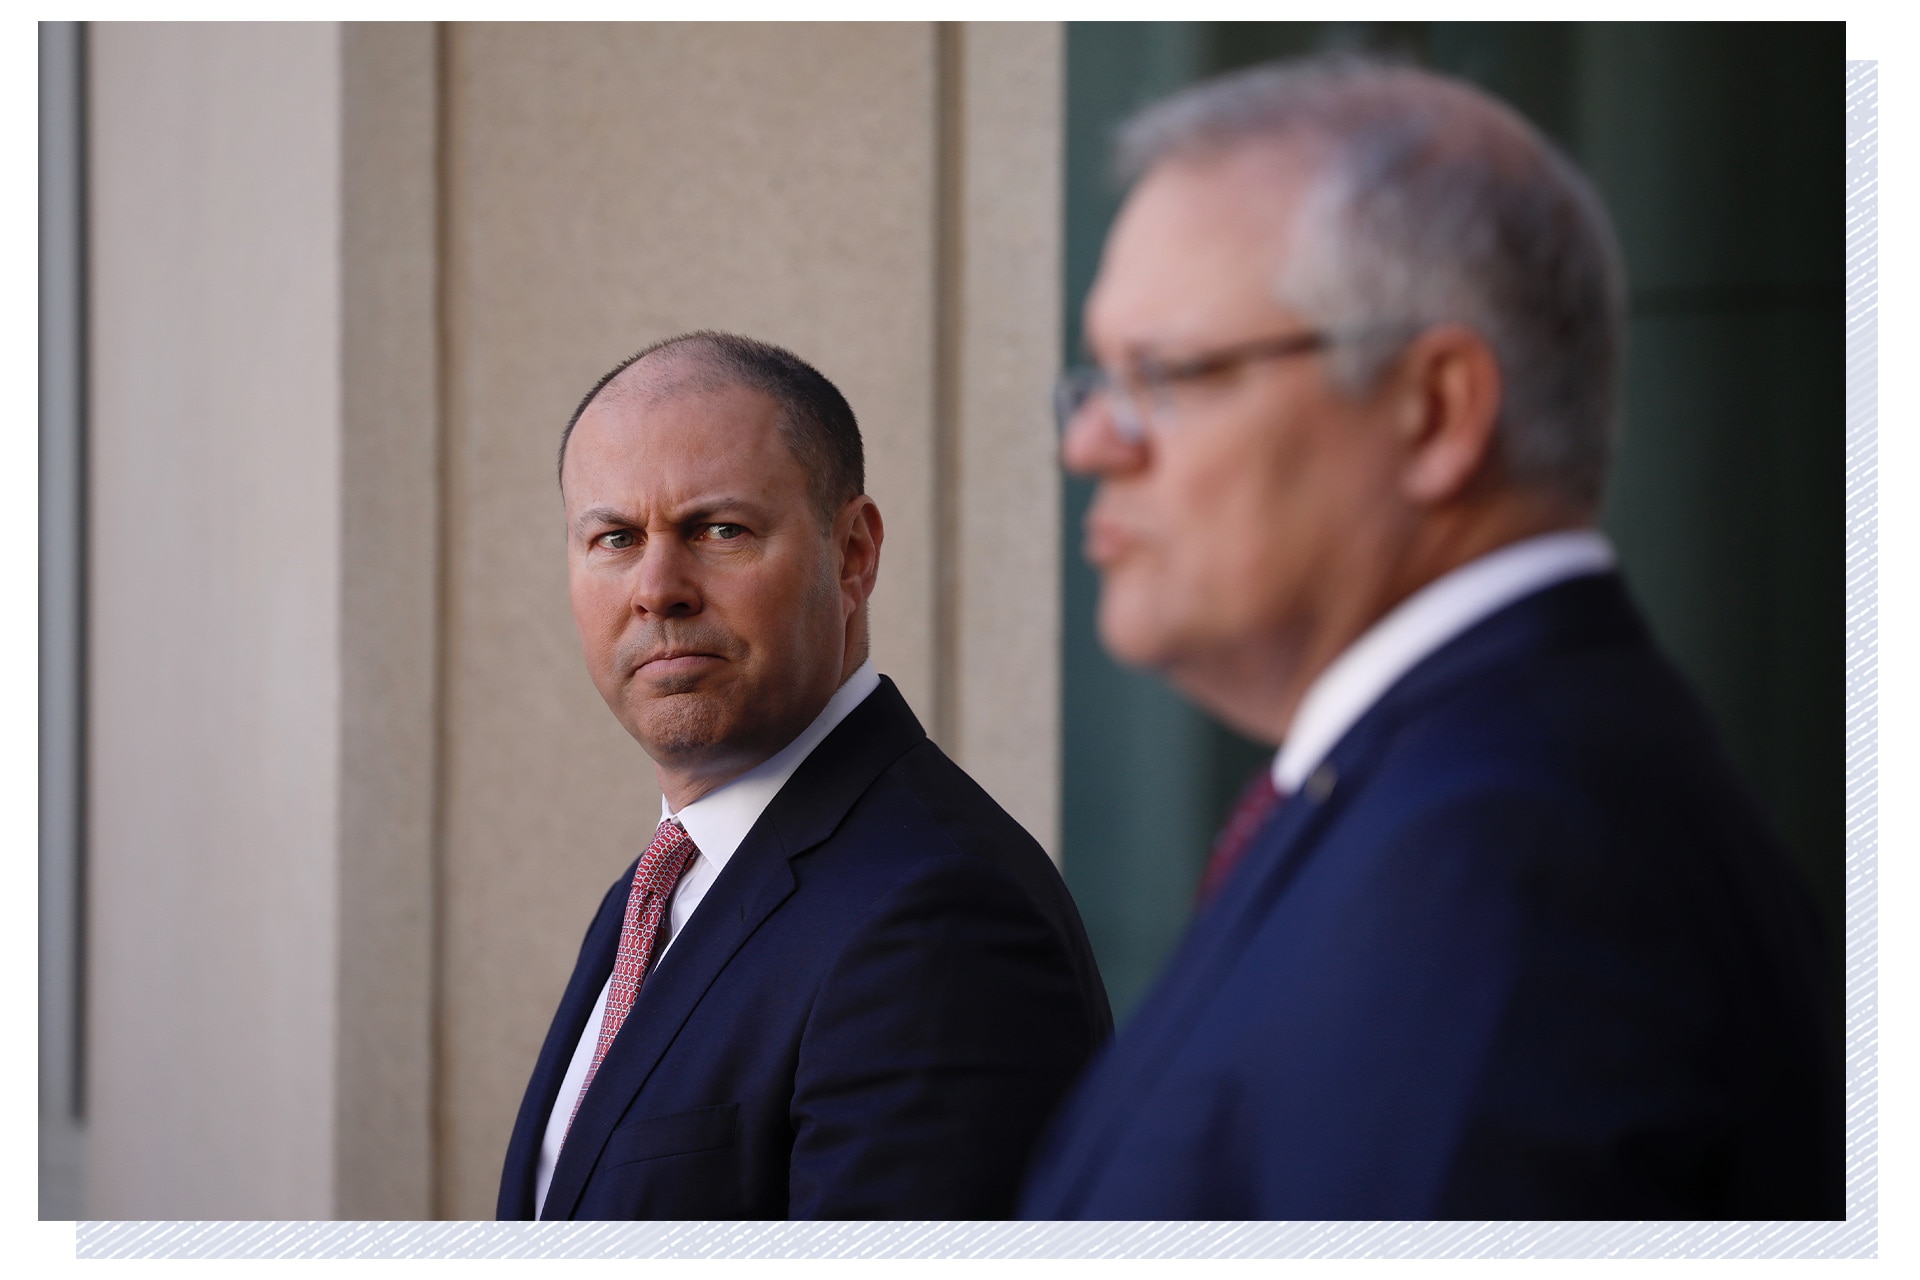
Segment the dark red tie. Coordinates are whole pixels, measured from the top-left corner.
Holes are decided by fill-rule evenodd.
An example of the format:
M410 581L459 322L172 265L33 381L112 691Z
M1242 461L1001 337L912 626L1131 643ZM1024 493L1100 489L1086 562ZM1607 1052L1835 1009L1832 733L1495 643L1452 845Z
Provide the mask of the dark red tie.
M605 1055L631 1009L655 953L655 946L672 890L698 853L695 844L675 820L667 819L660 824L653 839L637 863L625 910L622 931L594 1055L569 1117L569 1129Z
M1196 892L1195 909L1205 906L1220 889L1283 798L1274 786L1270 765L1258 770L1245 785L1227 821L1214 840L1207 865Z

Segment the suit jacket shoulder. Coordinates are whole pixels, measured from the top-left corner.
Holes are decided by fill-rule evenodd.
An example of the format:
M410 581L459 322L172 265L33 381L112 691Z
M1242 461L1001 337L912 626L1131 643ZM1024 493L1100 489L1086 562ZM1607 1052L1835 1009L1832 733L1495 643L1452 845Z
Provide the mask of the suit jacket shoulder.
M1805 897L1686 685L1656 652L1614 578L1563 583L1489 618L1409 672L1330 753L1320 787L1289 800L1189 936L1134 1020L1077 1093L1040 1166L1025 1208L1034 1216L1304 1218L1812 1216L1837 1204L1837 1089L1821 998L1819 949Z

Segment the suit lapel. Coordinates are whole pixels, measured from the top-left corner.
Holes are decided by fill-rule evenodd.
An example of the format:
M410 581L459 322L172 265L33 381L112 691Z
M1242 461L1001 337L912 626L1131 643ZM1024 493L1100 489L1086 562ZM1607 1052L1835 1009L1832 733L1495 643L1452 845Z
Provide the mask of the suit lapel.
M525 1219L534 1216L535 1170L539 1148L563 1078L592 1009L614 963L628 887L635 867L631 865L607 892L583 940L580 955L539 1056L510 1140L496 1213L502 1219Z
M789 861L825 840L878 775L926 735L890 680L882 677L881 686L859 705L807 757L741 843L677 939L646 978L632 1010L605 1057L563 1145L543 1211L546 1219L571 1218L602 1149L715 979L766 918L794 891L796 883ZM611 950L601 979L612 966Z

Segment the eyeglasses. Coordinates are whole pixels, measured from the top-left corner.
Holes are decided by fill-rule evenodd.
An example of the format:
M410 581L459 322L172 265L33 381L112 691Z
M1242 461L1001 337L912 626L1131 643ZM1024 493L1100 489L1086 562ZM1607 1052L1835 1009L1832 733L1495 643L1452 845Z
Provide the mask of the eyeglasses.
M1142 443L1151 424L1146 408L1150 407L1164 429L1169 413L1169 392L1174 386L1222 373L1255 361L1284 358L1318 351L1332 344L1333 337L1317 330L1242 343L1178 360L1162 361L1144 357L1123 374L1115 375L1098 366L1079 366L1064 371L1056 384L1055 407L1058 427L1063 435L1092 398L1103 395L1108 398L1115 433L1130 446Z

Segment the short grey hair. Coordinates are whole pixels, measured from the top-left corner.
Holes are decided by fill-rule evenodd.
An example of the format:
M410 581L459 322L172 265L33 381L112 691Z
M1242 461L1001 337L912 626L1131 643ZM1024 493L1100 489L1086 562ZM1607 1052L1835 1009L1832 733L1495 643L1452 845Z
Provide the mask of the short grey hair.
M1542 486L1585 504L1598 504L1613 446L1624 352L1625 287L1617 243L1603 204L1577 169L1512 110L1463 82L1402 64L1349 54L1261 66L1201 83L1134 116L1121 130L1117 155L1122 181L1133 181L1164 161L1204 161L1248 148L1298 149L1315 174L1297 215L1294 244L1275 290L1276 300L1342 340L1333 350L1331 373L1350 394L1369 388L1417 331L1442 323L1469 325L1487 341L1499 363L1505 389L1496 438L1510 477L1522 485Z

